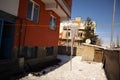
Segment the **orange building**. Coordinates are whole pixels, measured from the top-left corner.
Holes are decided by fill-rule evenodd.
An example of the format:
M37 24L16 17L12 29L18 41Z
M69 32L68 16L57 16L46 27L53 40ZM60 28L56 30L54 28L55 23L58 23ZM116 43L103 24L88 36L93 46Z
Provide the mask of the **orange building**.
M17 60L19 67L23 67L27 64L31 65L35 65L39 63L43 64L41 63L47 62L53 60L55 60L57 55L57 50L59 35L59 30L60 22L63 20L69 19L71 16L71 14L72 0L0 0L0 59L2 60L6 60L6 59L15 63Z

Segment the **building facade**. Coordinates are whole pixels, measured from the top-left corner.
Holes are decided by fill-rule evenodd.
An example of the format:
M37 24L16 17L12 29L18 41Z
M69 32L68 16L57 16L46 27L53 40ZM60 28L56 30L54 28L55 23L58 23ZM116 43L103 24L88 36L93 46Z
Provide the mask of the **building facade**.
M86 35L85 29L84 22L83 22L81 17L77 17L76 19L71 22L73 23L69 25L71 26L73 26L71 25L75 23L79 25L77 25L78 27L78 28L75 33L74 42L74 46L79 46L82 42L83 44L84 37L85 39L85 33ZM61 23L61 27L59 39L60 39L60 43L59 41L60 45L64 46L68 45L69 47L71 44L71 30L67 25L66 27L66 22L62 22L64 23ZM67 45L67 43L68 43L68 44Z
M60 24L60 28L59 41L59 53L68 54L68 55L71 54L70 50L71 44L73 45L74 49L74 54L72 55L80 55L79 48L81 48L82 44L83 43L87 43L92 44L92 40L91 38L95 36L95 30L96 24L93 20L90 24L91 25L87 25L90 23L88 22L87 24L87 21L91 18L87 18L86 22L85 20L84 22L81 17L77 17L73 20L65 21ZM74 34L72 31L71 26L73 27L77 27L77 29L76 29ZM72 43L72 39L73 37L73 41ZM71 35L73 34L74 36ZM89 35L90 33L90 37Z
M8 60L11 62L9 63L17 61L20 66L24 67L26 63L27 64L34 65L39 63L43 63L51 60L55 60L57 55L57 50L59 35L59 26L61 21L64 20L69 19L71 16L71 14L72 0L1 0L0 3L0 61L1 59L3 63L4 60Z

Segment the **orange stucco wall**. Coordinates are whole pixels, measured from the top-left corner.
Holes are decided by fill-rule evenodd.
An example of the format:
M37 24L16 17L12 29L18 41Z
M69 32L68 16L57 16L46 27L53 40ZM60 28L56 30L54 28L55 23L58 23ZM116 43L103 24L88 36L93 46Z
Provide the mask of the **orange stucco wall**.
M18 17L16 20L16 27L15 32L14 45L17 46L19 45L19 42L21 46L57 46L58 44L59 30L60 18L57 14L52 11L49 11L45 10L45 6L44 3L41 2L41 0L34 0L35 2L39 4L40 8L39 16L39 20L38 23L33 22L27 19L26 18L27 10L28 0L20 0L19 8ZM50 15L51 15L55 16L57 21L56 24L57 25L56 30L52 30L49 28L50 20ZM20 27L22 27L21 33L21 37L20 34Z

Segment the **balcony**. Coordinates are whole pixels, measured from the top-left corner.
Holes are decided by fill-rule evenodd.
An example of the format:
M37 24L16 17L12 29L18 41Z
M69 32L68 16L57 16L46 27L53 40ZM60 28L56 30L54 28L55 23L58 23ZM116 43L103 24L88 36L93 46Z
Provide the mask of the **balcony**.
M60 16L61 20L69 19L71 15L71 11L67 4L64 0L41 0L45 5L45 9L48 10L52 10L53 11Z

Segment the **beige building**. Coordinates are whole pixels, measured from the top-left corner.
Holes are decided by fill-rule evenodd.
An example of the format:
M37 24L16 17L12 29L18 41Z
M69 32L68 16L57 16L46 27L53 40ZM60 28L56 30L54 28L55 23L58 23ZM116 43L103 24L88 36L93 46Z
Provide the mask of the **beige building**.
M73 55L76 55L83 56L83 60L88 60L93 61L94 59L95 54L94 56L95 52L96 54L95 50L96 51L95 45L91 46L93 45L89 43L91 43L91 40L86 38L86 25L88 24L84 24L87 22L85 21L83 21L81 17L77 17L77 18L74 19L76 20L66 21L61 23L60 28L59 44L58 53L66 54L70 55L68 54L71 54L70 48L71 46L71 38L72 40L71 33L71 29L70 25L71 26L75 27L74 26L73 24L77 24L77 28L78 27L75 32L74 35L73 39L74 37L73 44L72 42L74 49L73 47L74 51L73 49ZM94 34L96 24L93 20L93 24L91 24L95 26L90 26L94 29L93 32ZM89 45L84 45L83 43L87 43Z
M74 24L77 24L78 25L78 29L76 31L74 35L75 36L74 39L74 46L79 46L83 41L85 37L85 29L84 22L83 22L81 17L76 17L78 18L74 18L76 19L71 21L73 22L66 22L66 21L61 23L60 26L60 33L59 40L60 38L59 45L66 46L66 45L70 46L71 42L71 29L68 27L71 26Z
M60 24L60 29L59 33L60 31L59 40L59 45L66 46L67 45L68 47L71 43L71 27L77 26L78 27L74 35L74 46L78 46L82 43L86 43L85 42L87 38L88 33L86 33L86 30L88 27L91 28L91 31L88 31L93 33L90 33L94 35L95 34L95 30L96 24L94 21L91 21L87 23L87 19L86 21L83 21L81 17L77 17L73 20L65 21Z

